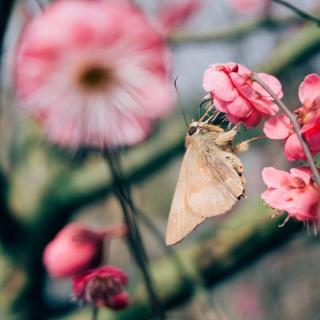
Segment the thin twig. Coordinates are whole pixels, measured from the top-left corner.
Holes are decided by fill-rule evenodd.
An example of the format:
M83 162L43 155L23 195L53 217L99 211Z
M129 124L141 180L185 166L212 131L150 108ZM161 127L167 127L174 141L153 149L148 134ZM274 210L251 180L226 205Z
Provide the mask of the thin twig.
M290 15L285 17L277 18L264 17L256 18L235 24L231 26L224 27L217 30L212 30L201 32L193 32L183 31L175 32L168 36L168 41L174 44L193 43L205 43L211 41L226 41L241 38L239 37L245 36L261 28L270 26L271 27L278 28L283 27L290 24L299 22L299 19L295 16Z
M320 185L320 176L313 157L308 145L305 140L302 134L300 129L301 129L296 117L282 101L278 97L266 83L259 77L257 73L253 73L251 77L253 81L257 82L258 84L268 92L275 102L279 107L286 115L289 119L293 126L293 128L303 148L306 157L312 171L314 180L319 187Z
M92 314L91 319L94 320L98 320L98 308L95 306L93 306L92 309Z
M298 15L299 16L303 18L313 22L320 26L320 18L312 15L298 8L292 4L287 2L288 1L280 0L271 0L274 2L284 6L288 8Z
M153 312L156 319L163 320L165 317L160 301L155 290L154 285L148 266L149 262L139 230L135 220L135 216L136 214L132 199L130 190L123 178L123 176L117 153L111 153L111 151L105 152L105 157L109 164L114 184L114 194L118 200L122 208L125 222L128 228L128 243L134 258L142 274L149 296Z

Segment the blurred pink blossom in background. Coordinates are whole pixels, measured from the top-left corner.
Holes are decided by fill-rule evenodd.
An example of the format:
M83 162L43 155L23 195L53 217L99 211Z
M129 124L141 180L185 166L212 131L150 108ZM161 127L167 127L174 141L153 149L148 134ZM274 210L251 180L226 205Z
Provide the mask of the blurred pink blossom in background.
M254 320L262 318L262 310L263 310L261 298L260 293L258 289L254 284L246 283L241 283L234 287L232 297L232 305L239 319Z
M69 277L99 265L102 259L103 249L103 243L104 239L115 236L124 236L126 232L126 227L123 225L115 225L100 231L87 228L87 227L77 223L71 223L62 229L50 243L46 247L43 256L43 261L46 268L51 277L56 278L60 278Z
M320 77L316 74L307 75L299 88L299 98L303 105L295 111L297 118L301 128L301 132L309 146L312 153L315 154L320 151ZM302 146L296 134L293 129L293 127L287 116L281 113L281 114L275 116L266 121L264 128L264 132L268 138L275 139L285 139L284 151L288 160L306 159Z
M108 307L112 309L117 310L127 307L129 303L129 297L127 292L122 290L126 286L128 281L128 277L124 271L113 266L105 266L99 268L90 270L73 278L73 284L72 289L74 297L79 301L89 304L92 304L98 307Z
M21 36L17 50L15 70L16 91L22 108L42 125L52 141L58 144L75 148L79 146L89 146L102 148L106 146L132 145L143 141L150 132L155 119L166 116L173 106L173 86L170 78L171 56L164 40L141 11L127 1L77 0L66 1L62 0L50 5L27 26Z
M236 9L240 11L261 11L272 1L270 0L230 0L232 6Z
M311 177L311 172L310 168L294 168L290 169L290 173L270 167L268 167L263 169L262 176L264 181L269 188L261 195L263 200L271 207L279 211L280 213L286 211L288 214L288 218L293 218L299 221L302 221L307 223L311 222L316 226L318 226L320 214L320 191L318 186L313 181Z
M182 25L195 14L198 12L202 5L205 0L178 0L172 1L167 1L162 7L159 13L159 21L161 25L164 30L164 33L168 33L181 26Z
M229 121L233 123L243 123L248 127L252 127L258 125L262 118L266 118L274 114L278 111L278 107L274 104L272 99L268 93L258 84L252 81L250 77L252 72L241 64L231 62L224 64L213 64L204 72L203 81L203 87L210 95L217 110L225 113ZM259 77L268 84L278 97L282 98L282 90L281 83L273 76L263 73L258 73Z

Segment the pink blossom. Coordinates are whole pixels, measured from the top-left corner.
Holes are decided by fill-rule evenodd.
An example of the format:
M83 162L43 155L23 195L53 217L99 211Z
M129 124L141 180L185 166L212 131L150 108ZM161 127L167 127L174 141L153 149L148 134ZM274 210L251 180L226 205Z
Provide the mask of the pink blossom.
M286 211L288 214L288 218L293 218L299 221L302 221L307 223L311 222L318 226L319 220L319 216L320 192L319 188L312 179L310 168L303 167L301 168L294 168L290 169L290 173L276 169L272 167L263 168L262 176L265 183L267 184L268 188L261 196L264 201L271 207L281 212Z
M166 116L173 106L173 87L170 77L171 56L164 40L141 11L127 1L79 0L60 0L51 4L27 26L21 36L16 55L15 76L16 91L22 108L41 124L52 141L58 144L75 148L81 145L102 148L107 146L130 145L143 141L150 132L154 121L159 118Z
M295 111L296 116L301 128L301 132L307 143L312 153L315 154L320 151L320 77L315 74L307 75L299 88L299 96L302 106ZM302 146L293 128L293 126L286 115L281 113L267 120L264 127L264 131L267 137L274 139L285 139L285 144L284 151L288 160L306 159Z
M95 269L93 269L74 277L72 288L73 294L76 299L84 303L92 304L98 307L108 307L112 309L117 310L127 307L129 303L129 297L127 292L122 290L126 286L128 281L128 277L124 271L113 266L105 266Z
M272 99L268 93L259 85L251 80L251 71L242 65L230 62L226 64L215 64L210 66L205 72L203 78L203 88L210 93L213 102L217 110L225 113L229 121L233 123L243 123L248 127L253 127L259 124L262 118L265 118L275 114L279 108L274 104ZM269 85L279 98L282 97L282 92L281 83L273 76L263 73L259 73L260 78Z
M231 5L236 9L240 11L246 12L247 11L262 11L270 2L270 0L231 0Z
M197 12L198 12L204 0L182 0L178 1L177 0L173 1L170 1L161 8L159 15L159 20L161 25L164 30L164 33L168 33L172 31L178 27L182 25L189 19Z
M71 223L62 229L50 243L45 248L43 256L43 262L49 274L54 278L60 278L69 277L88 269L99 265L102 259L103 247L103 240L106 238L116 236L123 236L126 232L126 227L123 225L115 225L100 231L90 229L78 223Z

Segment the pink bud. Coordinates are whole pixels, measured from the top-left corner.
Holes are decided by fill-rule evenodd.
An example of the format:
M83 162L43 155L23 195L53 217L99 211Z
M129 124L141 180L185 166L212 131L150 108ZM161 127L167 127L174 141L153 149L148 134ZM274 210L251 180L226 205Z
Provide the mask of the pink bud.
M117 236L124 236L126 233L126 226L122 224L109 227L107 229L99 231L90 229L78 223L71 223L60 231L53 240L49 243L45 249L43 257L43 262L49 274L54 278L60 278L73 276L90 268L98 266L102 259L103 241L106 238Z
M74 277L72 287L73 293L76 299L84 303L92 304L98 307L108 307L112 309L117 310L127 307L129 300L128 292L123 291L123 287L127 284L128 278L125 272L118 268L111 266L105 266L99 268L90 270Z

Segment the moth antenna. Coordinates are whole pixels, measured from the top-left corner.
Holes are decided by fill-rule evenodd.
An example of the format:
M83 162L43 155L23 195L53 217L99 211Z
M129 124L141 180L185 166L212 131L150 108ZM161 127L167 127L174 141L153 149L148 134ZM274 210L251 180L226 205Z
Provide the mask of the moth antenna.
M178 104L181 111L183 115L184 120L187 128L189 128L188 122L184 110L182 103L181 104L180 94L177 83L179 75L178 77L177 75L174 81L174 86L177 93Z
M245 140L241 142L235 147L234 152L237 154L247 151L249 148L249 144L250 142L266 138L266 136L259 136L246 140Z

